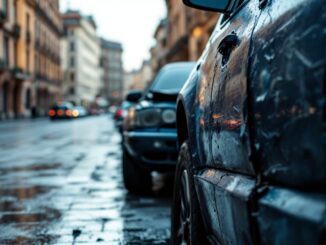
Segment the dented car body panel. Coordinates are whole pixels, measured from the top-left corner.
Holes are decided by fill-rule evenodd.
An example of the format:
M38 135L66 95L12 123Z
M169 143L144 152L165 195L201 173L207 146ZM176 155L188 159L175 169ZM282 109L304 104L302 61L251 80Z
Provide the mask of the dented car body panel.
M195 181L199 198L206 201L202 201L202 210L208 210L202 214L205 215L206 226L210 241L215 244L252 244L252 239L251 232L252 228L250 222L249 202L253 191L255 187L255 181L252 179L245 176L238 175L236 176L232 174L214 169L207 169L199 172L195 177Z
M255 149L258 158L257 165L265 179L271 182L291 187L321 189L326 189L326 144L325 98L326 36L325 32L326 20L326 6L320 1L310 1L299 0L286 2L272 1L262 11L253 36L253 42L251 56L252 61L250 75L250 92L252 96L251 106L253 115L252 122L252 127Z
M239 8L238 12L231 20L223 25L212 45L220 49L223 44L227 45L225 53L219 49L215 59L216 63L214 71L214 76L212 80L209 115L210 121L208 128L210 140L210 149L215 167L250 175L256 174L252 165L249 160L250 152L250 142L247 124L248 111L247 94L247 83L248 57L252 32L260 12L254 10L258 7L256 1L245 1ZM228 44L227 39L232 36L236 39L234 44Z
M280 244L292 241L315 242L321 244L325 242L326 178L326 31L326 4L319 0L291 0L287 1L269 0L265 1L251 0L242 2L237 11L223 23L219 21L196 67L178 96L177 105L178 110L177 117L179 144L181 145L184 135L184 121L187 125L187 137L192 155L195 184L207 235L212 244ZM236 179L241 179L236 185L238 189L246 190L240 195L234 194L229 188ZM225 50L224 40L231 46L230 50ZM297 232L303 233L295 238ZM280 222L282 230L277 227ZM301 210L310 209L306 213Z
M324 195L312 193L307 193L281 188L271 187L269 190L262 194L258 202L258 209L255 215L257 219L258 229L261 244L325 244L326 216L326 207L325 203L326 199Z

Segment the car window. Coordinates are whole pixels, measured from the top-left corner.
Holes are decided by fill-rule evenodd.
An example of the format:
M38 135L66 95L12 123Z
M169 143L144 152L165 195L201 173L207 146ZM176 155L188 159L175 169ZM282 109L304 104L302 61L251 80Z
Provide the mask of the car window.
M236 15L237 12L245 1L248 1L246 0L239 0L235 11L233 13L229 14L223 14L220 24L221 25L225 24L225 23L232 18L230 17L234 17L232 16Z
M55 110L61 110L59 109L64 110L68 109L68 107L66 106L55 106L51 108Z
M151 88L150 87L150 91L155 92L178 92L182 87L186 81L193 67L194 66L183 66L181 67L171 68L163 70L159 73L155 79Z
M127 109L133 104L129 103L131 102L125 101L121 104L121 108L126 109Z

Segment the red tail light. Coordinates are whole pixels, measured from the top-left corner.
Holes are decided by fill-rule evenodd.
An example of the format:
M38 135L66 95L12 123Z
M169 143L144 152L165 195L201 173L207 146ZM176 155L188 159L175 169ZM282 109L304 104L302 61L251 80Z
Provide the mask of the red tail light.
M51 117L56 115L56 114L55 110L50 110L49 112L49 116L51 116Z
M118 109L115 114L115 117L119 118L123 116L123 110L122 109Z
M71 110L67 110L66 112L66 116L70 117L71 115L72 117L72 111Z

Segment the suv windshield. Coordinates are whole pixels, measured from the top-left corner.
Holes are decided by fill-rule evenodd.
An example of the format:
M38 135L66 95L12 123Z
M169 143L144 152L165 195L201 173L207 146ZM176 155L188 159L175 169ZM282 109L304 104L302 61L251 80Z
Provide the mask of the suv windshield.
M164 69L160 72L159 73L155 79L150 89L151 92L168 93L177 93L179 92L186 81L193 67L193 65L183 65L185 66L171 67L167 69Z

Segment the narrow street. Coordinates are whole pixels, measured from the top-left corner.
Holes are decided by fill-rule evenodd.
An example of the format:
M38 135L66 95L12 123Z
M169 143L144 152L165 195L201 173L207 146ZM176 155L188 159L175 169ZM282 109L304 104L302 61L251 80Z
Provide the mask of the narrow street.
M97 117L90 117L78 120L52 122L48 120L5 122L0 124L0 244L130 244L167 244L170 233L170 219L171 189L159 191L149 197L130 196L123 187L121 172L121 138L109 115ZM160 179L157 179L156 189L160 190Z

